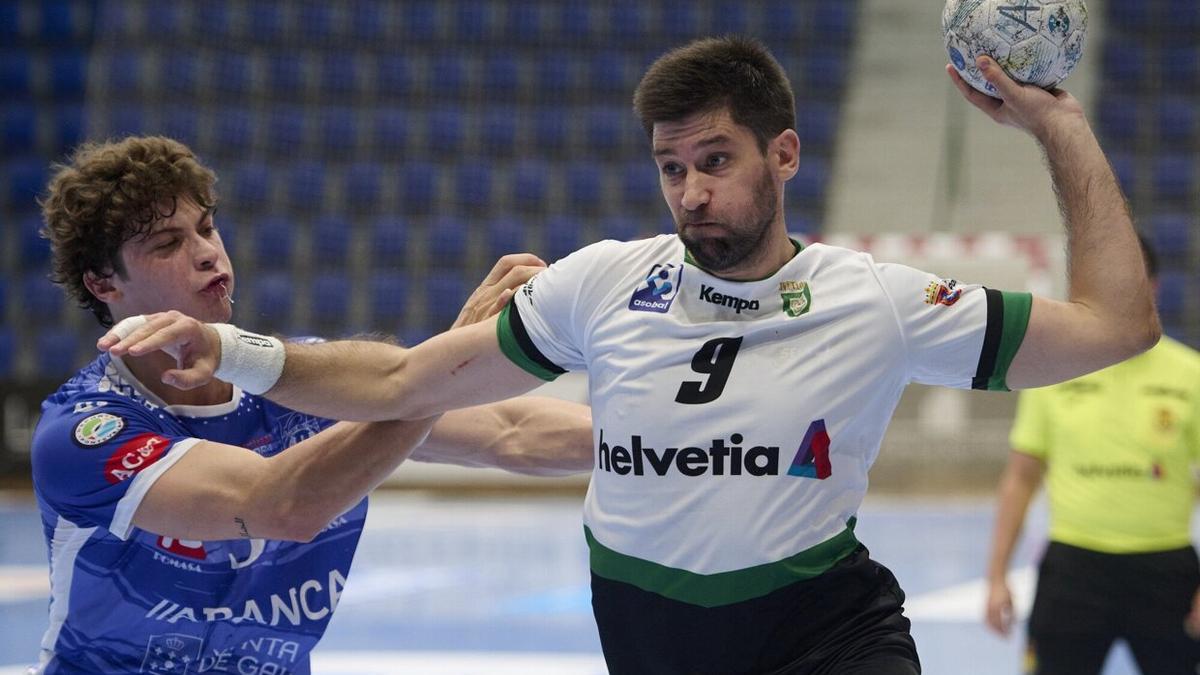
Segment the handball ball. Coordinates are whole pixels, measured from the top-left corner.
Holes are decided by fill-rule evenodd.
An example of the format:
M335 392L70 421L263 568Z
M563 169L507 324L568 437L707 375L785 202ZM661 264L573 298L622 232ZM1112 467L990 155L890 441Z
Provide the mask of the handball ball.
M995 59L1007 74L1015 80L1049 89L1062 82L1076 66L1082 54L1087 27L1088 13L1084 0L948 0L943 13L942 24L945 45L952 64L964 79L977 90L994 97L999 96L993 86L986 81L976 64L976 57L987 54Z

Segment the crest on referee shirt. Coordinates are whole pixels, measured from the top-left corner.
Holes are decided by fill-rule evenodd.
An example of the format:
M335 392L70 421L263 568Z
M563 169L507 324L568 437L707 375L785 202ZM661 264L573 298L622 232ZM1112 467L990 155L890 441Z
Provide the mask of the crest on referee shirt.
M811 307L811 292L807 281L784 281L779 284L783 307L783 311L790 317L798 317L808 312Z

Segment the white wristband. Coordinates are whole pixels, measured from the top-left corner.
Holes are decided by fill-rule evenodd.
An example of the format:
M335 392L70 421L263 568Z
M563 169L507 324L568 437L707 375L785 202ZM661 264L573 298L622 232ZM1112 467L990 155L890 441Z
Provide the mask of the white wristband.
M285 359L285 347L281 341L273 337L247 332L231 324L213 323L211 325L220 335L221 353L219 365L214 374L216 378L238 385L246 392L257 395L264 394L275 385L282 373Z

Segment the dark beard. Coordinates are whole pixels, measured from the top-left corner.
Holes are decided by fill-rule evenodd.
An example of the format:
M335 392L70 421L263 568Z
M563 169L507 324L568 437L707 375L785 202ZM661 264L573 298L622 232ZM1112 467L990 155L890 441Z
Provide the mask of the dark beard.
M728 234L718 237L699 238L691 235L681 226L677 225L680 237L689 253L698 266L709 272L718 273L735 268L763 250L766 237L777 214L778 191L769 172L764 168L761 178L754 190L754 202L757 206L756 210L740 222L728 224ZM701 217L693 219L696 223L703 221L703 213Z

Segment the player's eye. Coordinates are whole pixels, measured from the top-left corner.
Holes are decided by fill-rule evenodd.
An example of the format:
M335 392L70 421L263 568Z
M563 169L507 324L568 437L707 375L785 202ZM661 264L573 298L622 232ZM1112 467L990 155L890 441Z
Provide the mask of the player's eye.
M683 174L683 166L676 162L666 162L661 166L661 170L664 175L671 177Z
M723 153L717 153L709 156L706 160L706 166L709 168L718 168L728 163L729 158L727 154Z

